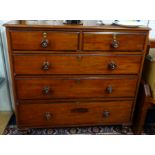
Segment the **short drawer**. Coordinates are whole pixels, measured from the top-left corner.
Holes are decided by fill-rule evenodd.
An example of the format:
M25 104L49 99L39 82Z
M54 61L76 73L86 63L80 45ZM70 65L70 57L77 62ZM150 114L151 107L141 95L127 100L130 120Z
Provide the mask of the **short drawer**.
M19 75L26 74L35 74L33 75L39 74L43 74L41 75L48 74L138 74L140 69L141 62L142 56L136 55L113 55L91 54L56 54L52 55L16 55L13 57L15 74L21 74Z
M126 33L120 32L122 33L116 32L84 32L83 35L83 50L102 50L123 51L123 50L126 51L126 50L131 51L140 51L144 50L144 47L146 39L146 34L144 33Z
M85 76L87 77L55 77L25 78L16 78L16 82L15 80L17 91L17 95L18 99L45 99L66 98L92 98L97 97L95 98L114 97L134 97L135 95L137 83L137 77L135 76L109 76L93 77L89 77Z
M113 102L90 102L66 103L38 104L34 104L32 101L32 104L19 104L18 109L19 113L18 114L18 118L19 126L32 126L36 127L47 126L63 126L74 125L78 126L83 125L91 125L96 124L94 125L110 124L129 123L130 121L132 106L132 101L117 101Z
M15 50L53 50L77 50L78 48L78 44L79 32L65 32L57 31L59 32L51 31L15 31L11 31L12 45L12 49Z

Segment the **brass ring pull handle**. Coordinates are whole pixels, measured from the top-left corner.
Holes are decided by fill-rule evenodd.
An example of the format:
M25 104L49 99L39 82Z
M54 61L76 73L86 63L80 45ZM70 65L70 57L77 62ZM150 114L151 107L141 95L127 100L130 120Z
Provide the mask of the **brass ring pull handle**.
M47 121L50 120L52 120L50 119L54 116L49 112L45 112L44 116Z
M42 69L43 70L49 70L50 64L48 61L44 61L46 62L43 62Z
M107 93L110 94L114 91L113 90L112 86L108 86L106 89Z
M50 87L46 86L45 86L42 91L43 94L48 95L50 92Z
M49 42L48 39L43 39L41 42L41 46L44 48L46 48L47 47Z
M117 67L116 63L112 62L108 64L108 68L111 70L115 70Z
M115 47L115 49L119 47L119 41L118 41L114 39L111 44L114 49Z
M110 112L108 111L104 111L103 113L103 117L106 118L108 118L110 116Z

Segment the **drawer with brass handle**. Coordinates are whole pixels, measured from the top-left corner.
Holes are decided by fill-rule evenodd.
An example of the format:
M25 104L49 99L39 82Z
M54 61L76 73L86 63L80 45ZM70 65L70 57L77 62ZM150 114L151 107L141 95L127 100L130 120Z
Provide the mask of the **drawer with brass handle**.
M137 74L139 73L142 56L140 55L115 55L93 54L53 54L45 55L14 55L13 60L14 58L14 62L15 74L43 74L41 75L48 74Z
M41 50L78 50L78 44L79 36L79 32L74 32L48 31L11 31L10 33L12 40L12 49L15 50L21 50L21 52L24 50L30 51L30 50L34 51Z
M79 104L75 104L71 102L66 103L62 103L42 104L36 104L32 102L32 104L24 104L24 102L19 105L19 119L20 125L31 126L38 126L36 127L45 126L57 126L80 125L84 124L83 125L103 124L108 124L112 123L117 124L122 123L126 123L130 122L131 109L133 102L131 101L113 101L109 102L80 102Z
M18 99L44 99L65 98L90 98L97 97L101 98L110 97L134 97L137 84L137 76L102 76L92 77L88 76L82 77L62 77L58 76L58 77L30 78L16 78L16 82L17 92Z
M89 51L94 50L98 51L99 50L104 50L121 51L143 51L144 49L144 44L146 40L146 35L148 34L142 33L136 33L116 32L84 32L83 35L83 50L87 50Z

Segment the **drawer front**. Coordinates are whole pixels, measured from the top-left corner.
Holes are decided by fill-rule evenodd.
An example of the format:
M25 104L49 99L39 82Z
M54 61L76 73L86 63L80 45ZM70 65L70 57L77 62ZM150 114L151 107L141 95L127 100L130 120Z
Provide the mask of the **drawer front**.
M98 54L99 55L76 54L56 55L58 54L54 55L18 55L14 56L14 63L15 73L18 74L70 74L138 74L140 69L141 59L143 57L136 55L120 55L114 56L104 55Z
M136 51L140 51L144 50L144 47L146 38L146 34L144 33L126 33L104 32L86 32L84 33L83 34L83 50L107 50L120 51L125 50Z
M130 122L130 117L131 113L132 103L131 101L121 101L117 102L94 102L72 103L60 103L54 104L56 103L48 104L20 104L18 108L19 113L18 114L18 121L20 126L24 125L31 126L49 126L80 125L102 124L106 124L115 123L113 124L122 123L126 123Z
M103 77L74 77L76 78L70 77L55 77L47 78L49 77L39 78L17 78L15 82L16 82L17 92L18 99L44 99L65 98L92 98L97 97L101 98L108 97L134 97L135 95L136 88L137 84L137 77L135 76L105 76Z
M13 31L11 32L12 44L12 49L15 50L77 50L78 48L78 41L79 33L77 32L54 32L50 31L46 32L40 31Z

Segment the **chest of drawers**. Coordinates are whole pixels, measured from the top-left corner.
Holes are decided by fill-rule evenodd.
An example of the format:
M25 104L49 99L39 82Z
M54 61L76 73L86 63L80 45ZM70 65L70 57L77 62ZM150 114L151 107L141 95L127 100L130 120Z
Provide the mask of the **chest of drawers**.
M56 127L75 126L98 125L113 125L117 124L122 125L131 125L139 83L141 76L144 58L146 53L146 46L148 39L149 28L129 28L114 26L100 26L64 25L29 25L25 22L15 21L17 22L5 24L6 27L9 53L15 101L17 124L19 128L38 127Z

